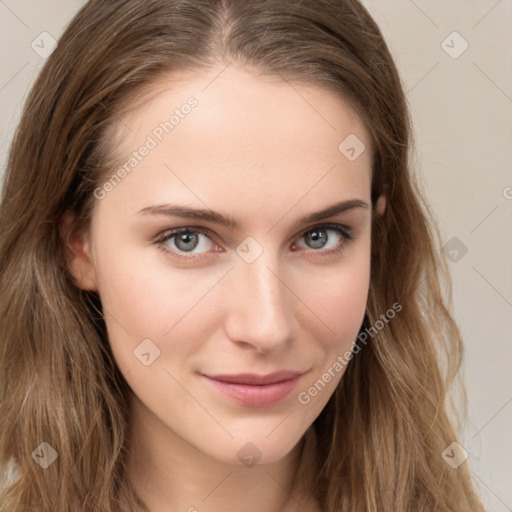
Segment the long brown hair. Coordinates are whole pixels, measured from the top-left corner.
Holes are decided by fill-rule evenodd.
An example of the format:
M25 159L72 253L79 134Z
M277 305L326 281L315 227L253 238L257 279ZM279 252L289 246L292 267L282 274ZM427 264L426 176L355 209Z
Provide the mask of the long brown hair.
M438 228L411 167L412 129L403 86L383 36L365 8L356 0L90 0L74 18L42 70L28 98L10 152L0 207L0 480L9 482L0 491L0 506L7 512L69 510L129 512L139 501L126 478L129 388L115 363L108 343L98 295L78 289L67 268L65 244L61 233L64 214L71 212L86 229L94 204L94 190L104 182L114 155L105 135L130 98L164 73L235 64L291 80L317 85L339 95L353 106L371 134L373 148L372 201L384 193L388 198L385 216L373 218L371 284L363 330L372 334L350 362L339 386L314 424L318 436L317 471L313 490L323 512L442 511L482 511L465 462L455 470L443 460L442 453L456 438L448 392L461 365L462 345L460 334L450 312L450 279L440 247ZM380 317L397 301L402 310L381 329L374 328ZM40 453L50 454L48 445L58 453L58 460L43 470L35 461Z

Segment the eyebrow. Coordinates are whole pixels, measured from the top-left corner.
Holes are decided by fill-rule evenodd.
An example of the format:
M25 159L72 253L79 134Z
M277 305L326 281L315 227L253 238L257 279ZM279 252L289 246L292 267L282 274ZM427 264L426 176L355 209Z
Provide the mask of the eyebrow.
M145 207L136 214L144 214L170 216L205 221L222 225L232 229L237 229L240 225L239 221L232 217L226 216L218 212L208 209L197 209L169 204L164 204ZM296 228L308 223L319 221L335 215L359 208L368 209L369 207L368 203L359 199L352 199L336 203L320 211L308 214L296 220L294 227Z

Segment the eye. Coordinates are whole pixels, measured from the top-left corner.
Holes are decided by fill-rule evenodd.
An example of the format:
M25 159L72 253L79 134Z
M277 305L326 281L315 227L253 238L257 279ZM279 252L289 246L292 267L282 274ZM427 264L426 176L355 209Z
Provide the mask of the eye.
M297 243L297 246L312 249L316 252L320 249L324 252L336 252L344 248L346 242L352 241L354 237L349 229L340 225L325 224L325 225L316 226L304 233L299 240L304 240L305 246Z
M162 251L176 258L188 259L201 257L200 255L210 252L222 252L221 248L212 241L208 230L189 227L184 227L171 230L164 233L154 242ZM299 243L303 239L306 245L295 243L292 248L311 249L320 256L338 253L343 250L348 242L355 239L350 229L344 226L333 224L326 224L313 227L302 234L299 239Z
M190 228L179 228L163 234L161 238L157 240L157 244L161 247L164 252L168 252L178 256L183 253L195 254L209 252L214 245L211 239L202 231Z

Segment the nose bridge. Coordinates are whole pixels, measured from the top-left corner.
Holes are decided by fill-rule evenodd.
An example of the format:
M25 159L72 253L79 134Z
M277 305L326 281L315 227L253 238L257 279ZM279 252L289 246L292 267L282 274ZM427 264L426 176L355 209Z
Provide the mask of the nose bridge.
M270 350L288 342L294 331L293 296L288 289L280 275L278 258L264 251L256 260L249 263L242 258L235 262L235 267L231 273L231 298L227 315L227 328L229 337L234 341L249 343L261 350Z

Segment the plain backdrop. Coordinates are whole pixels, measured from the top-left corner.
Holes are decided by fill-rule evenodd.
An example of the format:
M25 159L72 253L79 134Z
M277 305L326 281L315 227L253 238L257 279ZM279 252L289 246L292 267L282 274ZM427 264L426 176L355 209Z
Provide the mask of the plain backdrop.
M512 238L512 0L365 0L365 4L381 28L399 67L412 113L417 147L417 172L439 222L454 282L454 314L461 328L466 348L463 372L470 400L470 414L461 443L469 454L468 463L481 497L490 512L512 511ZM58 38L71 18L84 2L77 0L0 0L0 165L3 172L10 142L28 91L45 59L41 38Z

